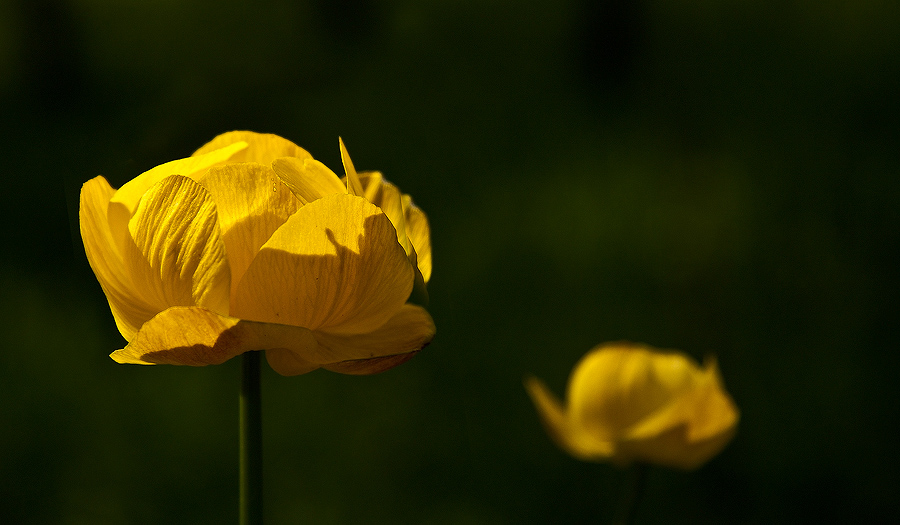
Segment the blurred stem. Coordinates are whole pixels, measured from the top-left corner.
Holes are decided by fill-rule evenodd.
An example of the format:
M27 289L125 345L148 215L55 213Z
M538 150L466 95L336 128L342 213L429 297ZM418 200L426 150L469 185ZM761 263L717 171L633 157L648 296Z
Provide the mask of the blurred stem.
M627 471L627 478L620 502L614 525L631 525L634 521L635 511L643 495L648 469L648 465L641 463L636 463Z
M239 500L240 525L262 525L262 442L261 419L260 358L261 351L251 351L242 354L242 370L239 409L240 443L239 448L239 467L240 471Z

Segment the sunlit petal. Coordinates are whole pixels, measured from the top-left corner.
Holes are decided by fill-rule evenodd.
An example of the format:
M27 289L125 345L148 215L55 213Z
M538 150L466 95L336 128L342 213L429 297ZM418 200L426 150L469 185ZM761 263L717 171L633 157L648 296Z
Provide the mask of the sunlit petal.
M404 201L409 203L404 205L406 221L406 232L411 243L417 255L417 265L426 283L430 280L432 269L432 251L430 233L430 227L425 213L419 208L413 204L411 198L405 197Z
M109 228L106 214L110 199L115 191L101 175L83 184L80 198L79 221L87 258L107 298L118 328L126 340L130 340L144 322L155 314L158 310L143 300L140 294L136 292L130 275L126 270L122 256L117 247Z
M231 270L231 294L260 248L287 219L300 208L301 204L275 174L271 167L254 163L241 163L210 168L199 180L202 186L208 190L215 204L218 214L219 227Z
M345 146L343 140L339 137L340 148L342 163L345 170L348 193L357 196L364 196L364 191L356 171Z
M273 163L274 170L283 182L301 202L305 204L332 194L347 193L347 188L336 175L322 163L311 158L301 159L286 157L277 159Z
M125 265L135 284L149 304L161 311L171 306L202 306L219 313L228 314L230 272L219 230L216 208L208 191L198 183L186 177L171 176L156 184L146 192L128 226L134 243L126 244Z
M312 158L312 155L292 142L277 135L247 131L233 131L221 134L194 152L193 156L202 155L214 150L242 142L248 144L247 148L230 158L230 162L238 163L245 162L254 162L269 165L277 158L282 157Z
M397 242L395 232L390 222L378 208L362 198L343 194L323 198L304 206L273 234L251 264L238 285L232 309L233 314L246 319L303 326L313 330L325 330L333 334L358 334L372 332L386 323L403 306L413 286L413 271L404 252Z

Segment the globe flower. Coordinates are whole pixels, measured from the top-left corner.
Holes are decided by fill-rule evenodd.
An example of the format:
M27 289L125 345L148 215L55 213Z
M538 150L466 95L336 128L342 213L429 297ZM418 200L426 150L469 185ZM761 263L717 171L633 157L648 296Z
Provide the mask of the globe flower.
M106 296L118 328L128 344L110 355L117 363L201 365L218 364L247 351L263 350L271 367L282 375L302 374L321 367L342 373L365 374L380 372L406 361L432 340L436 326L423 306L408 301L415 287L421 298L431 273L430 235L426 215L379 173L357 173L342 141L340 145L346 176L342 179L303 149L279 136L242 131L221 134L189 157L159 165L114 190L101 175L83 184L80 201L80 227L88 260Z
M621 342L600 345L584 356L574 369L568 383L568 405L564 408L542 382L534 378L526 378L526 387L548 432L560 447L578 459L593 461L607 461L624 466L633 462L644 462L690 470L698 467L721 451L734 434L739 417L737 408L724 388L715 359L709 358L702 369L686 355L673 351L663 351L642 345Z

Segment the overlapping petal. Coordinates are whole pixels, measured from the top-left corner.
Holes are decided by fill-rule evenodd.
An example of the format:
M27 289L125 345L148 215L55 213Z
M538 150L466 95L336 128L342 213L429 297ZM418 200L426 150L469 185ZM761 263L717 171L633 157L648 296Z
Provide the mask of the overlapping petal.
M326 369L346 374L363 375L379 373L406 362L431 341L435 333L434 323L429 314L423 308L410 304L405 304L398 313L379 329L367 334L343 336L314 331L313 335L319 345L317 349L305 349L306 353L283 349L267 350L267 359L273 369L283 375L295 375L305 373L320 366Z
M212 167L198 179L203 187L207 189L216 205L220 231L230 265L231 274L230 297L234 294L237 284L262 246L281 225L300 208L301 204L281 181L271 167L255 163L243 163Z
M305 204L329 195L347 193L346 188L336 174L320 162L314 159L303 159L286 157L277 159L273 163L273 168L282 181L301 202Z
M304 206L273 234L251 264L238 285L232 307L232 314L245 319L288 324L344 335L369 333L385 324L404 304L412 289L413 271L401 247L397 244L394 230L390 222L379 209L364 199L350 195L340 194L322 198Z
M219 231L216 207L208 191L195 181L183 176L171 176L162 180L146 192L128 226L130 237L126 240L123 256L125 269L131 277L136 291L159 312L171 306L200 306L227 315L229 302L228 294L230 279L230 270Z
M432 271L432 250L430 232L430 227L425 213L412 202L412 199L404 194L404 210L406 221L406 232L411 243L417 255L417 265L423 277L425 283L429 282Z
M131 276L126 270L121 253L109 227L107 215L110 200L115 191L101 175L84 183L80 197L79 221L81 233L88 260L107 298L118 328L126 340L130 340L144 322L159 311L144 300L133 284Z
M396 186L385 180L379 172L370 172L365 174L361 174L358 179L363 188L364 196L371 202L381 208L391 221L396 230L399 243L408 254L412 251L406 230L406 219L403 208L403 201L401 192Z
M396 354L403 354L418 351L429 343L435 335L434 321L425 309L417 305L404 304L396 314L380 327L370 332L359 334L338 334L320 330L315 332L315 336L321 345L342 356L342 360L359 360Z
M126 347L112 353L111 358L120 363L145 364L171 364L197 366L222 363L231 358L248 351L275 349L286 349L297 355L313 354L318 344L309 330L300 327L248 321L221 315L200 307L172 307L161 312L146 323Z
M575 367L568 389L568 398L574 422L588 427L595 426L610 432L616 437L635 424L680 396L693 386L692 369L682 355L671 353L653 353L648 349L622 345L607 347L603 352L591 352Z
M434 336L434 328L430 316L418 307L407 305L384 327L373 334L374 342L362 337L323 336L303 327L251 321L221 315L200 307L172 307L158 314L145 323L126 347L112 353L111 357L119 363L142 364L170 364L196 366L219 364L247 351L264 350L271 367L283 375L297 375L322 367L353 374L368 374L380 372L409 359ZM418 335L402 335L389 332L406 329Z

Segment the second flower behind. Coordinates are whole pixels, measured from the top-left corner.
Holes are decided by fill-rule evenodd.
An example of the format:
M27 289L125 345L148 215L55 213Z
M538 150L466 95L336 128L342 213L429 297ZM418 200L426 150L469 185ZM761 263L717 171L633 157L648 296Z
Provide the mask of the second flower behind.
M559 446L578 459L596 461L609 461L620 465L641 462L685 469L697 468L722 450L734 435L739 416L736 406L724 388L715 359L709 359L702 370L692 359L680 352L659 350L643 345L620 342L600 345L583 357L570 376L567 395L569 404L564 408L542 382L534 378L526 379L526 387L549 433Z

